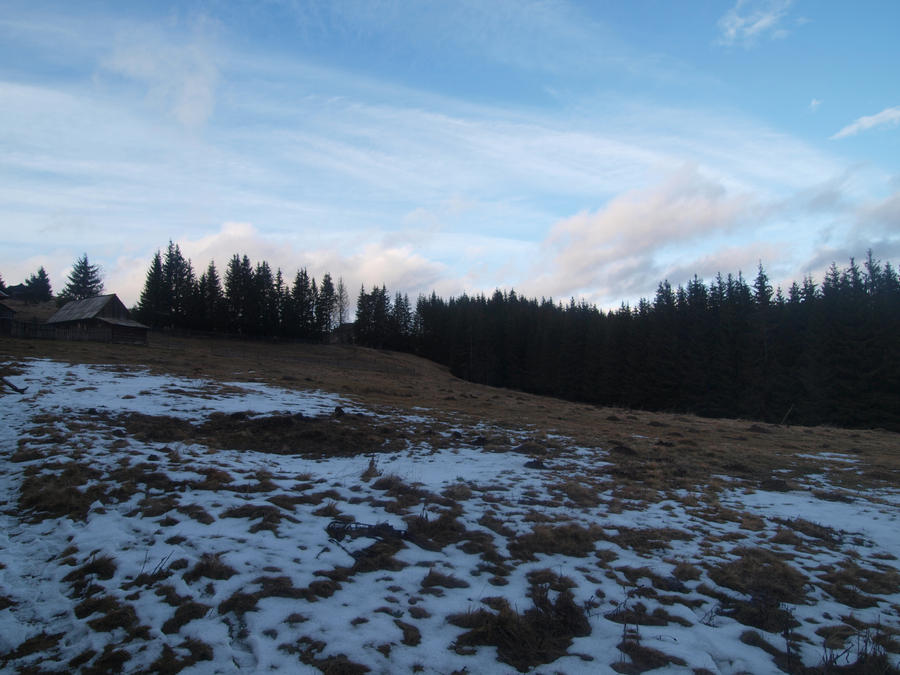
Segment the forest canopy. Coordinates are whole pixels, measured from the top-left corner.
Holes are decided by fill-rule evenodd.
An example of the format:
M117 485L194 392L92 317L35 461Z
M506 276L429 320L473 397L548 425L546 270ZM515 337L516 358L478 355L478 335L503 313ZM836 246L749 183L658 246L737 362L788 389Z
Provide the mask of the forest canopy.
M890 263L880 263L870 251L861 267L853 259L841 270L834 263L820 282L807 277L786 289L773 289L761 263L751 283L741 273L716 276L709 284L696 277L677 287L661 281L653 298L606 312L584 302L524 298L513 290L455 297L419 296L413 305L405 294L390 295L386 286L359 289L351 340L360 345L413 352L449 367L456 376L475 382L602 405L793 423L900 428L900 279ZM157 328L218 332L269 338L329 341L337 327L347 325L349 301L344 282L326 273L319 282L301 268L291 280L265 262L252 263L246 256L233 255L222 277L212 262L200 276L171 241L165 252L154 255L136 311L139 319Z

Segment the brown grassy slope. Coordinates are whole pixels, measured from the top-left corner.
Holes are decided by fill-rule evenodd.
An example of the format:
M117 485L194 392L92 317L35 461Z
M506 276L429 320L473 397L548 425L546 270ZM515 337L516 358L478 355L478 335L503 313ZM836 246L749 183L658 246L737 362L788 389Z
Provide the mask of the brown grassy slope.
M173 338L153 333L147 347L0 338L0 361L16 362L28 358L47 358L74 363L117 364L148 368L153 372L226 381L257 381L295 390L314 389L338 393L370 408L430 409L429 415L443 421L469 426L482 421L509 428L534 428L534 438L540 445L553 446L545 434L563 434L583 445L609 449L616 466L610 472L623 481L664 489L708 483L713 474L726 474L769 489L789 489L809 473L827 473L831 482L847 490L900 484L900 434L879 430L848 430L825 427L784 427L741 420L723 420L592 406L473 384L454 377L443 367L411 355L355 347ZM800 457L820 453L841 453L861 460L857 466ZM486 439L489 445L494 442L502 448L503 439Z
M35 321L39 323L43 323L57 312L59 308L55 300L47 302L33 304L20 300L8 298L2 301L5 305L16 312L15 318L17 321L28 322Z

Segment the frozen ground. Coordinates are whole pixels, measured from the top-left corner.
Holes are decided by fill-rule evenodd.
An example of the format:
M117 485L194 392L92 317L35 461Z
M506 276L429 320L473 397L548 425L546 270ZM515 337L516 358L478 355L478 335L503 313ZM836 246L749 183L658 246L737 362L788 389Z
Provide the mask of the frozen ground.
M652 672L767 673L789 668L844 665L864 659L897 665L900 592L899 490L869 491L838 499L822 475L798 490L769 492L716 478L691 490L628 494L616 490L615 453L522 429L455 426L446 414L369 412L327 393L163 377L116 367L78 366L35 360L11 381L29 390L0 398L0 671L252 672L499 673L522 671L575 673ZM512 451L491 452L485 439L499 436ZM817 458L852 468L853 458L838 454ZM360 524L354 532L325 527L351 521Z

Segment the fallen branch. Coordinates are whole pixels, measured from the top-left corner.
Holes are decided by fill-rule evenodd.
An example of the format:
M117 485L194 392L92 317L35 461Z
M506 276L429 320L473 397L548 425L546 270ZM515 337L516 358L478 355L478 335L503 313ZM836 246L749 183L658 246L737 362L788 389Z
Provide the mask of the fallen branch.
M7 386L11 389L20 394L24 394L27 388L20 388L16 386L4 377L3 376L0 380Z

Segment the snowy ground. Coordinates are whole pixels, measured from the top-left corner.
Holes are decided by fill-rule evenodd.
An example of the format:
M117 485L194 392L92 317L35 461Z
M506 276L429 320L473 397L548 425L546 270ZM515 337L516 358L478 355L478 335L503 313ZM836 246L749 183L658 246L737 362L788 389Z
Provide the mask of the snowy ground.
M767 673L788 667L838 665L881 656L897 668L900 621L900 490L869 491L837 500L822 474L798 491L767 492L715 477L719 490L705 486L630 500L615 492L614 453L523 429L465 428L421 409L415 416L367 411L328 393L162 377L116 367L75 366L36 359L10 381L29 390L0 400L0 670L170 672L372 672L376 673L653 672ZM347 533L339 540L325 528L336 520L394 528ZM513 451L489 452L484 439L502 436ZM838 453L816 459L852 468L855 458Z

